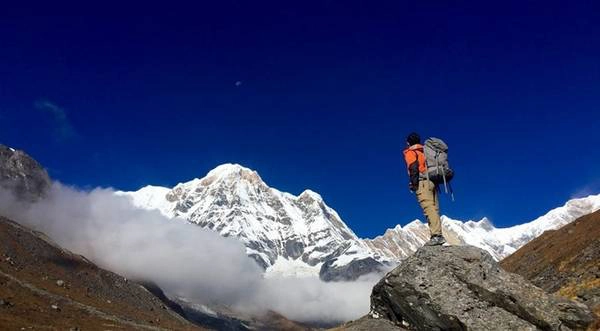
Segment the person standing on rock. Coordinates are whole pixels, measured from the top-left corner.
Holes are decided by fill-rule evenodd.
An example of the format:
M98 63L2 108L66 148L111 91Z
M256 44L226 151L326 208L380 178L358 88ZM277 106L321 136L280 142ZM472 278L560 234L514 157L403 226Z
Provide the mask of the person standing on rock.
M421 137L415 132L409 134L406 141L408 147L403 151L408 171L409 179L409 189L416 194L417 200L423 210L428 222L431 238L425 245L430 246L441 245L447 242L442 234L441 221L439 210L438 186L428 178L426 159L424 152L424 147L421 143Z

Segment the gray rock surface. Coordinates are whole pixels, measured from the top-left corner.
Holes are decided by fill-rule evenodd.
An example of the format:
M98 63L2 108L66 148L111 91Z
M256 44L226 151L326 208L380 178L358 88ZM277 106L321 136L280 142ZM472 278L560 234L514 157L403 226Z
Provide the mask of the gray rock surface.
M326 261L321 267L319 277L324 281L350 281L358 279L360 276L371 273L378 273L382 274L387 270L392 268L370 257L362 259L356 260L340 266L335 266L336 259Z
M558 298L545 292L518 275L509 273L500 268L497 262L484 250L470 246L454 246L438 247L423 247L388 274L374 287L371 297L371 316L389 320L398 325L408 325L408 329L425 330L584 330L593 320L593 316L587 307L583 304Z
M18 199L28 201L35 201L44 196L50 187L51 183L50 179L46 171L39 163L22 151L12 149L6 146L0 144L0 187L8 190L14 193Z
M357 320L349 322L339 327L334 329L330 329L330 331L402 331L408 330L396 325L392 322L390 320L373 318L369 316L365 316Z

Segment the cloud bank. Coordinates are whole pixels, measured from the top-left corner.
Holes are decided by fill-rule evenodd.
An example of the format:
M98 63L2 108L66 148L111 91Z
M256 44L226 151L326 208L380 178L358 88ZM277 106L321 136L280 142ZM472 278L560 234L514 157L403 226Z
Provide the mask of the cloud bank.
M274 310L293 320L330 322L354 319L368 313L370 292L378 277L366 277L354 282L326 283L317 278L263 278L262 270L245 253L245 247L238 240L222 237L217 233L180 220L169 220L158 212L143 210L133 207L128 198L115 195L112 189L95 189L91 191L81 191L55 183L46 199L31 205L19 204L9 193L0 191L0 213L26 226L45 233L63 247L86 257L102 267L133 279L151 280L160 286L169 296L181 296L203 304L224 304L249 313L259 313L269 310Z

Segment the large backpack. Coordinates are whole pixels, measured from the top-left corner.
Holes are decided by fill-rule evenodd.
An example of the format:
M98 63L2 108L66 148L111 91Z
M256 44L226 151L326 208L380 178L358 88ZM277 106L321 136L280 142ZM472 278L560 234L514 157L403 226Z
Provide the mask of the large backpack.
M448 184L454 176L454 172L451 168L448 162L448 146L441 139L432 137L425 141L424 148L424 153L426 158L427 170L426 175L429 180L436 184L444 184L446 192L448 193Z

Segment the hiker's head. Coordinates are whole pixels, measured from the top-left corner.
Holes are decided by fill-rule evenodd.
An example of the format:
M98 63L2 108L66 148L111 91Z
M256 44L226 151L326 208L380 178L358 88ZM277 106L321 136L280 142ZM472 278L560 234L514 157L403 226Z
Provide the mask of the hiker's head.
M411 146L416 144L420 144L421 142L420 136L417 133L413 132L408 135L406 140L408 145Z

